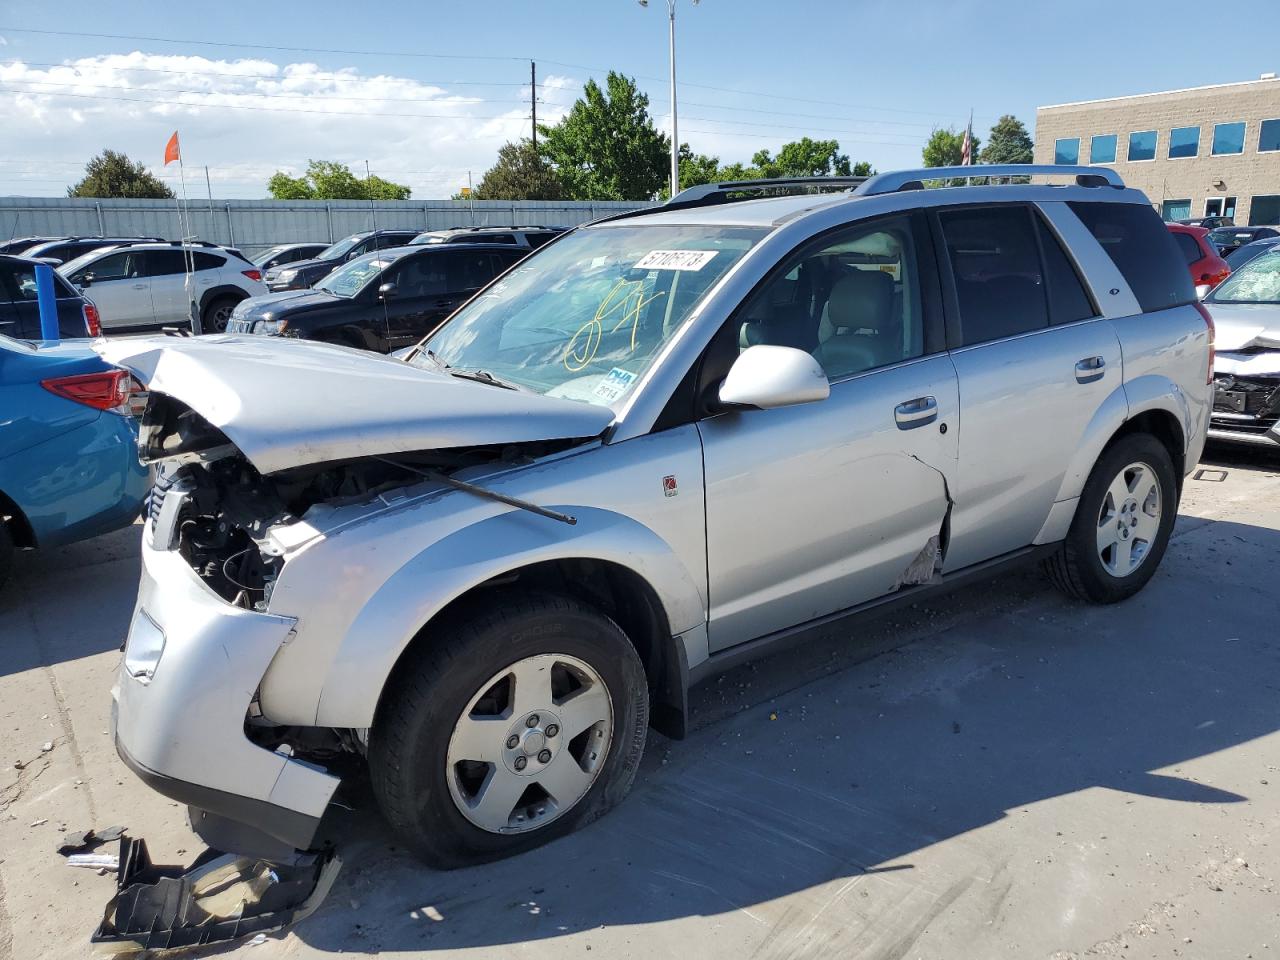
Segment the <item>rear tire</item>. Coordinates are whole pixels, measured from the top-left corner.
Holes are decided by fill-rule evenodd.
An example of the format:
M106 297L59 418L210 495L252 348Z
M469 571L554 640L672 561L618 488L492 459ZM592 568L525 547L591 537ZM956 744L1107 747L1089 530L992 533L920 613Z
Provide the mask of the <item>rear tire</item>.
M1167 547L1177 513L1178 491L1174 466L1165 445L1149 434L1130 434L1112 443L1099 459L1084 486L1069 532L1059 551L1044 562L1045 571L1058 588L1071 597L1099 604L1115 603L1137 594L1153 576Z
M202 332L206 334L215 333L225 333L231 314L235 306L244 298L237 298L233 296L219 296L207 305L202 315Z
M374 792L389 824L422 859L435 868L450 869L507 857L542 845L600 817L625 797L637 773L647 734L649 703L645 672L633 645L611 618L573 599L550 594L493 594L485 604L445 620L386 689L370 736L368 758Z

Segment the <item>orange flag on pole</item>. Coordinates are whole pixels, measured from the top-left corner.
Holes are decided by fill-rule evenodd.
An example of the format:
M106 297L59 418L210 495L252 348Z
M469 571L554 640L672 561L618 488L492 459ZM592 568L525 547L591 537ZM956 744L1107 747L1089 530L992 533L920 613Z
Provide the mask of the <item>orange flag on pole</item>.
M164 160L165 165L176 160L180 160L180 154L178 133L176 130L172 135L167 144L165 149Z

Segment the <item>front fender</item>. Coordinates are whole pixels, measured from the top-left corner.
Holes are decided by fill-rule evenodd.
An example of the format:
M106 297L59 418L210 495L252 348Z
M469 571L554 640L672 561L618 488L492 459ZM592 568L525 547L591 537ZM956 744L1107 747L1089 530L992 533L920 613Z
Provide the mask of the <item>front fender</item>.
M388 579L365 604L342 639L323 682L315 721L317 725L354 728L370 727L381 692L398 659L419 631L453 600L486 581L531 564L560 559L592 559L615 563L630 569L652 586L664 609L673 635L682 633L705 621L705 608L694 578L669 544L650 529L628 517L603 509L562 507L578 518L575 526L559 523L518 510L493 516L452 533L419 553Z

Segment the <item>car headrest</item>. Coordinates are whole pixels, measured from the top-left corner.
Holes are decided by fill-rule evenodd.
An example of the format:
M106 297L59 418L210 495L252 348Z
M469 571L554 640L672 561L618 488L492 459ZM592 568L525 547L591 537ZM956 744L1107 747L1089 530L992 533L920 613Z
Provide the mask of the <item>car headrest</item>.
M887 323L892 312L893 294L892 278L886 273L879 271L856 270L839 279L832 289L828 303L828 319L835 328L867 328L879 329Z

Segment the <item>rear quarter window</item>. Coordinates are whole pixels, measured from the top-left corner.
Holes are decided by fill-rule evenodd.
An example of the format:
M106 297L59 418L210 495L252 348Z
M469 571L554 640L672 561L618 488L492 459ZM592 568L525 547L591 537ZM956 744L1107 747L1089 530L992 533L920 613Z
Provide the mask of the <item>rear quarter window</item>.
M1203 254L1193 236L1183 233L1171 233L1174 239L1182 253L1188 265L1192 264L1202 258Z
M1069 206L1103 248L1124 277L1145 313L1196 301L1195 294L1186 260L1178 244L1154 210L1145 205L1132 203L1068 202Z

